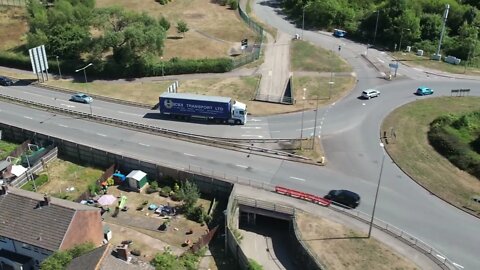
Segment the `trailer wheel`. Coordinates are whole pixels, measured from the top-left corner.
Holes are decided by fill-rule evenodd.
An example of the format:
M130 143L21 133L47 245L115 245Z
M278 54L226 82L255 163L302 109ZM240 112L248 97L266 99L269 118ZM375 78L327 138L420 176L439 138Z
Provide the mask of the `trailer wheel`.
M242 124L241 123L241 121L239 120L235 120L235 124L238 125Z

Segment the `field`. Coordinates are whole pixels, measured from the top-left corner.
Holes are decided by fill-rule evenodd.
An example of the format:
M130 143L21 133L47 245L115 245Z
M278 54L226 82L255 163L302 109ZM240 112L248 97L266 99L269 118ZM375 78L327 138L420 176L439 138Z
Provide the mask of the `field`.
M0 29L2 29L0 32L0 50L6 50L13 49L26 42L26 38L25 34L28 30L28 26L26 20L26 9L19 7L12 7L0 6Z
M461 114L480 109L480 98L476 97L466 97L462 98L452 97L443 97L424 100L414 102L401 107L392 112L384 121L381 130L389 130L393 126L396 134L396 140L386 145L386 149L394 161L409 175L416 181L441 198L459 207L468 206L479 212L480 205L473 204L470 199L471 195L480 195L480 180L461 170L452 164L444 157L435 151L428 141L427 134L429 128L429 124L436 118L447 113L457 114ZM448 107L448 111L444 110Z
M319 258L321 262L325 265L327 269L337 270L350 270L363 269L376 270L399 269L405 270L418 268L415 264L406 258L402 257L386 245L372 238L368 239L363 237L356 232L340 224L318 217L305 213L297 213L296 216L297 225L302 239Z
M296 41L292 41L292 45L290 49L291 57L291 69L294 71L302 71L325 72L351 72L352 69L345 60L341 59L338 54L330 50L327 50L320 47L316 46L311 43L299 40L294 40Z

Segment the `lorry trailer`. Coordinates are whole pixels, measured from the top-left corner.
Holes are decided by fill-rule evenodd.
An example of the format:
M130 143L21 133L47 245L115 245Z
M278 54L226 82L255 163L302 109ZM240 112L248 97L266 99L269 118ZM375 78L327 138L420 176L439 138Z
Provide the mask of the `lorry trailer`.
M216 122L217 123L225 123L241 125L245 124L247 120L247 115L246 104L236 101L230 97L210 96L185 93L171 93L165 92L159 96L159 109L161 115L179 118L184 120L195 119L203 119Z

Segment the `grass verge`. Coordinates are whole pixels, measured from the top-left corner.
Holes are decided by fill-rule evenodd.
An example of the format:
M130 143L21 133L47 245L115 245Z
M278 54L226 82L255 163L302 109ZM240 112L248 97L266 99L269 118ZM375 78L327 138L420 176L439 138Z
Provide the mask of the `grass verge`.
M290 56L292 70L297 71L331 72L351 72L352 70L351 66L345 61L332 51L321 48L316 46L311 43L304 41L299 40L295 40L292 44L290 50L291 58Z
M374 270L387 269L419 269L414 263L398 254L389 247L373 238L364 238L359 233L333 221L307 214L308 213L297 212L296 217L296 221L300 232L301 238L327 268L332 270L339 269L345 270L364 269Z
M408 65L415 66L419 66L433 69L446 72L457 74L462 74L478 76L480 75L480 69L472 67L467 67L466 70L464 65L455 65L440 61L433 60L428 57L422 56L418 56L412 53L403 53L397 52L392 54L395 58L404 63Z
M16 144L1 140L0 141L0 160L2 160L6 158L13 150L15 150L18 145Z
M477 110L480 106L480 97L443 97L421 100L402 106L391 113L382 124L381 130L390 134L391 127L395 130L396 139L389 142L386 146L387 151L394 161L409 175L417 182L441 198L459 207L469 207L480 212L480 205L473 204L470 200L471 196L480 194L480 180L459 169L438 153L429 143L427 135L430 123L436 118L447 113L456 114L462 114Z

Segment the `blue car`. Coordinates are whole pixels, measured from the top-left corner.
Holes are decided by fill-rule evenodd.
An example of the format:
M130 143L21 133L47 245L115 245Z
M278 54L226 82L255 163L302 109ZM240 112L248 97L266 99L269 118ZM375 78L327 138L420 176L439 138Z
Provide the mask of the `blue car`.
M422 87L417 88L416 92L414 93L417 95L421 96L426 95L430 95L434 93L434 91L430 88L422 86Z
M88 104L92 102L93 100L93 98L87 95L82 93L78 93L78 94L73 95L70 100L76 102L84 103Z

